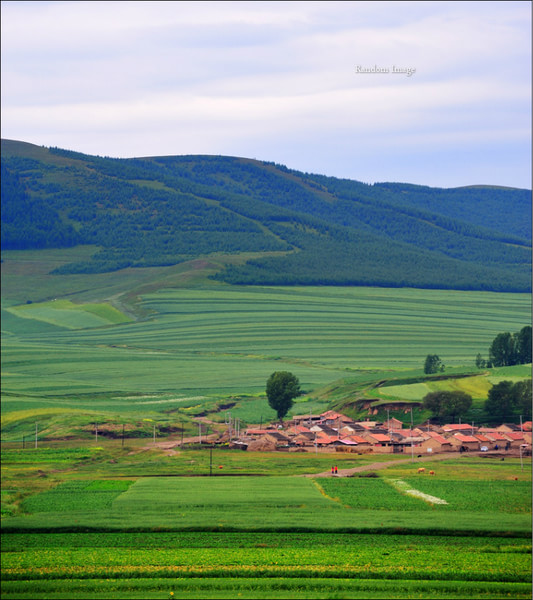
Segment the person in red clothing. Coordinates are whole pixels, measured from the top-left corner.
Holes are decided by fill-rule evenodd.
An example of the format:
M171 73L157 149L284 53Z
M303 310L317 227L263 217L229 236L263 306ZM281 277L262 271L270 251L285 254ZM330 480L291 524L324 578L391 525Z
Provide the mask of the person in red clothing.
M335 466L334 469L334 473L336 476L338 471L337 470L337 466Z

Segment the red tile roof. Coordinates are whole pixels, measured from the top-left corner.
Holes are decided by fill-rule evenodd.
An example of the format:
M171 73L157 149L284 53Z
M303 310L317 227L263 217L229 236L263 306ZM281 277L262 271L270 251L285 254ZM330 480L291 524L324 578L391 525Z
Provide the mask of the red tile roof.
M441 435L436 432L431 431L426 434L430 436L430 438L431 438L438 442L442 444L452 444L448 440Z
M454 437L460 441L466 443L477 443L480 441L475 438L476 437L460 434L462 433L458 433L454 434Z
M384 434L383 434L375 433L377 434L372 434L369 436L379 442L390 442L390 437Z
M444 425L442 429L445 431L456 431L471 430L472 426L468 424L446 424L448 425Z
M505 434L504 433L504 437L510 440L516 441L525 439L522 432L510 432Z
M290 426L289 432L294 433L299 433L310 432L310 429L307 427L300 425L295 425L291 427Z
M505 436L498 432L492 432L488 433L488 432L484 435L488 438L493 441L506 441L507 439Z
M358 444L368 444L369 442L363 438L357 435L350 435L352 436L348 436L344 439L349 439L354 441Z

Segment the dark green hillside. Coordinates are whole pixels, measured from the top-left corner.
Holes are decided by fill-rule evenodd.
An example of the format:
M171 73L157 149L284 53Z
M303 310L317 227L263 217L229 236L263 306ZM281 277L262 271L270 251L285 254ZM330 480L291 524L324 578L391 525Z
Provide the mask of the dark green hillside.
M90 245L99 248L90 260L64 265L57 273L96 273L124 268L170 265L215 253L264 253L264 257L219 273L217 278L234 284L273 284L374 285L528 292L531 288L531 192L524 190L477 186L450 190L394 183L372 185L293 171L279 165L240 158L212 156L181 156L122 159L105 158L2 139L2 249L20 249Z

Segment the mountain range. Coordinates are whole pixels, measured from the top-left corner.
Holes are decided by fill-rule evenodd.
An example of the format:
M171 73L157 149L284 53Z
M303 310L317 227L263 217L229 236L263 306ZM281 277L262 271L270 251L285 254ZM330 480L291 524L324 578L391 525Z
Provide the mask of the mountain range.
M2 250L19 250L90 245L95 249L90 260L66 264L55 273L91 273L174 264L216 253L232 254L253 253L253 257L244 264L229 266L214 277L235 285L350 285L526 292L531 291L531 190L478 185L446 189L402 183L367 183L292 170L282 165L245 158L201 155L115 159L5 139L1 141Z

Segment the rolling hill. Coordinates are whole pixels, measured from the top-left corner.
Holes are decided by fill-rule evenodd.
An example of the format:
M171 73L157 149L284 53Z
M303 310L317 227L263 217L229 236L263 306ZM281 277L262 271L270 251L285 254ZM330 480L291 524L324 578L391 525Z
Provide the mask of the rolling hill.
M217 156L178 156L117 159L89 155L10 140L1 140L2 217L2 249L72 248L79 245L92 245L96 252L88 259L60 266L55 273L105 273L129 267L168 266L208 255L254 253L256 258L224 268L212 277L232 284L286 285L349 285L527 292L531 290L531 194L529 190L480 186L446 189L399 183L369 184L294 171L283 166L245 158Z

